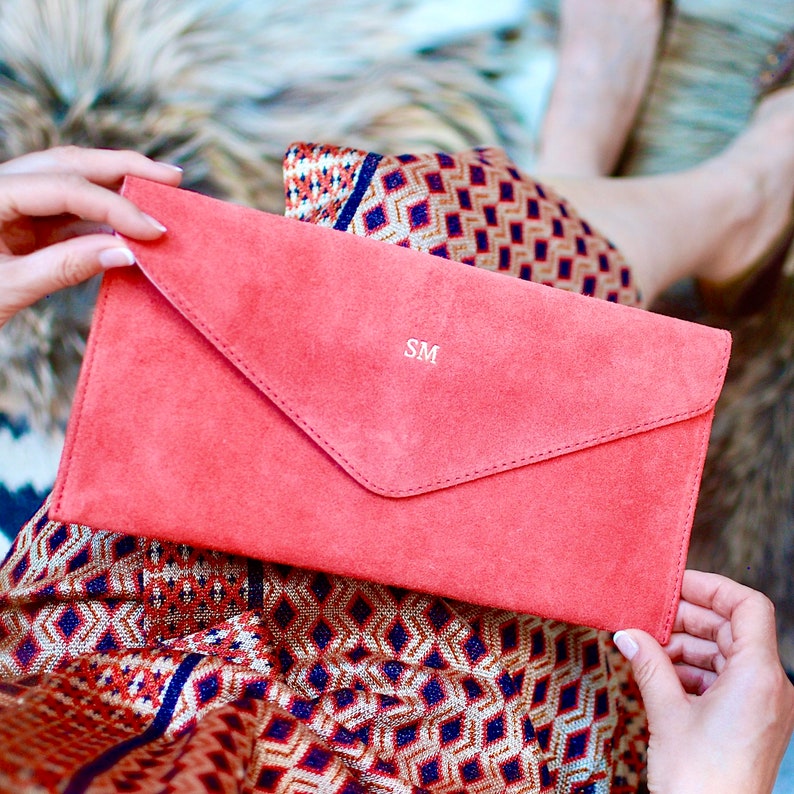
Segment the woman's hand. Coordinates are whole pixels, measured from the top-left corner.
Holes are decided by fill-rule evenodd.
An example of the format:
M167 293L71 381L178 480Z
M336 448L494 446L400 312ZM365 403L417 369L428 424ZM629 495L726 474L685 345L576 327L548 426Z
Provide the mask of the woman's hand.
M133 175L175 186L181 181L181 168L151 160L135 152L63 147L23 156L0 165L0 327L17 312L56 290L82 282L108 268L134 264L134 255L112 232L143 240L155 239L165 232L165 228L116 192L126 174Z
M770 794L794 727L794 688L787 678L778 656L773 604L765 596L722 576L686 570L683 581L682 596L670 642L664 649L648 634L635 629L615 634L615 643L630 661L645 703L651 732L648 761L649 789L656 794L672 794L740 792L744 794Z

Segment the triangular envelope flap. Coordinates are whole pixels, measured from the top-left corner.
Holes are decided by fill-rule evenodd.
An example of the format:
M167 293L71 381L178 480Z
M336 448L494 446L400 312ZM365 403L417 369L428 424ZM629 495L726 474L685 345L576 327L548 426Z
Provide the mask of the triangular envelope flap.
M502 276L396 246L214 200L194 193L129 177L123 193L169 228L168 234L151 244L128 240L148 278L195 329L362 485L385 496L410 496L557 456L703 414L714 406L724 377L730 342L726 332Z

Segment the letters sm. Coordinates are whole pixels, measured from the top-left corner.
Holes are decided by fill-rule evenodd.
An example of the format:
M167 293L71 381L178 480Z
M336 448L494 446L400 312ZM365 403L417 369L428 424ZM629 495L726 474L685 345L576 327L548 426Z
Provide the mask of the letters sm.
M435 344L431 346L429 342L410 337L406 342L404 356L421 361L425 361L435 365L437 363L436 359L440 346Z

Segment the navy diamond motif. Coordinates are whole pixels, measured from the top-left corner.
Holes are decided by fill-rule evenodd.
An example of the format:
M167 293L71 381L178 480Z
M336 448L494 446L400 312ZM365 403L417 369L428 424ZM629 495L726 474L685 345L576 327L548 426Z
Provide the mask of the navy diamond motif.
M476 664L486 653L487 649L481 638L475 634L470 636L464 645L464 648L467 655L472 664Z
M434 669L444 669L448 666L438 649L434 649L423 661L422 664L427 667Z
M560 693L559 704L559 709L560 713L571 710L577 706L579 699L579 684L577 682L564 687Z
M199 699L202 704L208 702L216 696L220 687L218 676L214 674L198 682L196 686Z
M596 692L595 703L595 715L597 719L604 717L609 711L609 704L607 691L604 687Z
M332 759L331 753L327 750L317 745L312 745L299 764L300 767L317 773L321 773L325 770Z
M355 693L350 688L343 688L335 692L333 696L339 709L343 709L352 705L355 700Z
M395 742L398 747L403 747L417 740L418 736L418 727L416 723L397 729L395 733Z
M536 681L532 698L532 705L534 706L545 702L548 689L549 677L546 676Z
M429 203L425 200L409 208L409 220L410 228L413 230L425 227L430 224L430 216Z
M393 191L402 187L407 183L401 170L397 169L383 176L383 184L386 190L389 192Z
M358 663L370 655L370 651L361 645L358 646L346 654L349 660L354 663Z
M119 646L111 631L107 631L100 640L97 645L97 650L101 652L108 652L113 650L117 650Z
M499 740L505 736L504 715L501 714L486 723L486 741L489 743Z
M449 237L454 238L462 236L463 232L461 221L459 213L448 213L445 219L446 221L447 233Z
M421 690L422 696L428 707L432 707L446 699L446 695L439 681L435 679L431 679Z
M506 783L510 784L520 780L522 776L519 759L515 758L502 764L500 768L501 773Z
M545 636L542 629L538 629L531 634L531 658L535 658L545 653Z
M115 558L120 559L134 552L136 548L136 541L134 537L130 536L123 536L114 543Z
M265 767L262 770L257 781L257 788L261 789L266 792L272 792L276 791L280 780L285 773L285 770L272 767Z
M392 660L384 663L382 667L384 673L392 682L396 682L399 678L403 671L404 666L400 661Z
M579 758L585 755L587 748L590 733L589 728L578 733L572 735L568 737L567 745L565 753L565 760L571 760Z
M442 746L448 744L456 740L461 736L462 728L462 721L460 717L458 717L442 725L440 730Z
M311 585L311 589L314 594L320 603L324 602L328 596L332 588L332 586L326 575L320 572L314 579Z
M481 779L483 775L478 759L473 759L461 765L460 769L462 777L465 781L470 783Z
M532 219L538 219L540 216L539 204L537 200L533 198L527 200L527 218Z
M395 652L399 654L408 641L409 636L405 628L398 619L389 631L387 637Z
M434 759L423 764L420 768L420 773L422 781L422 785L426 786L439 780L440 774L440 769L438 759Z
M274 717L266 729L264 735L265 737L282 743L288 741L294 729L294 724L286 719L279 717Z
M353 603L348 607L348 613L355 622L361 627L364 625L373 612L373 607L359 595Z
M79 627L82 622L82 620L71 605L67 609L56 622L56 624L63 634L66 639L69 639L74 632Z
M366 212L364 216L364 221L368 232L374 231L384 226L387 222L387 218L382 206L376 206L376 207Z
M476 700L483 696L483 690L477 681L472 678L467 678L462 681L467 697L471 701Z
M316 688L318 691L323 692L326 688L330 677L328 672L322 665L318 663L309 671L308 679L312 686Z
M425 179L429 192L434 193L444 193L445 191L444 185L440 173L436 172L425 174Z
M333 637L333 632L326 622L324 620L320 619L312 631L312 637L315 643L320 650L325 649Z
M282 598L273 613L273 618L283 630L286 628L296 615L295 611L286 599Z
M481 186L486 184L486 181L484 169L480 166L474 165L470 165L470 184Z
M592 641L584 646L582 653L583 653L583 667L584 671L587 671L598 666L600 661L599 646L597 641Z
M14 654L21 666L25 667L40 653L40 648L33 637L28 636L16 647Z
M47 542L50 552L56 551L67 539L68 535L66 527L64 525L60 525L58 529L48 538Z
M11 577L14 584L17 584L27 571L29 566L28 554L26 553L20 560L12 570Z
M440 631L448 624L452 617L451 612L442 601L436 599L428 610L427 614L436 631Z
M509 651L515 649L518 644L518 626L516 621L513 620L500 627L501 642L503 651Z

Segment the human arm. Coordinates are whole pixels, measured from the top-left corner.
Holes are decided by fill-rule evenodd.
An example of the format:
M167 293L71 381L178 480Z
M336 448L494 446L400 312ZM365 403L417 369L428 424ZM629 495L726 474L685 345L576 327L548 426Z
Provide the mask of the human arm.
M646 707L649 723L648 783L652 794L720 794L731 791L746 794L770 794L794 727L794 690L778 658L773 604L765 596L722 576L687 570L683 582L682 595L671 639L664 649L648 634L634 629L616 634L615 642L630 661Z
M143 240L157 239L166 229L116 192L124 176L129 174L176 186L181 180L181 169L151 160L136 152L60 147L19 157L0 165L0 327L16 313L50 293L62 288L75 285L108 268L134 263L134 255L112 232Z

